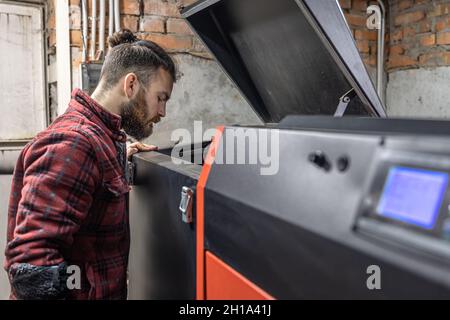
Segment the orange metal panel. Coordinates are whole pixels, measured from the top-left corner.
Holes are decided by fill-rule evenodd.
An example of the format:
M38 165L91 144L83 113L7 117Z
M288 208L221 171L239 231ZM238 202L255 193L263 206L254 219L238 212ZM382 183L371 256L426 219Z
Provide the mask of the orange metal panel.
M206 299L211 300L274 300L274 298L246 278L228 265L215 256L211 252L206 252Z
M197 186L197 199L196 222L196 295L197 300L201 300L205 299L205 271L204 226L204 191L211 168L214 161L224 129L224 125L216 128L216 133L210 146Z

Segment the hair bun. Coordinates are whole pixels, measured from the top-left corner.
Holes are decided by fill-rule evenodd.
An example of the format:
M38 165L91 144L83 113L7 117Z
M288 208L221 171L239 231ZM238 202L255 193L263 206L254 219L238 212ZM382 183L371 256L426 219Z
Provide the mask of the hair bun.
M119 45L127 43L133 43L140 40L128 29L124 29L120 31L115 33L108 38L108 42L110 47L112 48Z

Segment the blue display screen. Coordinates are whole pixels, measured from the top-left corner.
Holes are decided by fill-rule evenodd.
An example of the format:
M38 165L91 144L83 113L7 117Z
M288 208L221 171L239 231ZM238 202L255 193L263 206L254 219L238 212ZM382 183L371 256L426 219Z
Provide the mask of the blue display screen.
M440 172L396 166L389 169L388 175L377 210L377 214L424 228L431 229L434 227L442 202L448 182L448 174Z

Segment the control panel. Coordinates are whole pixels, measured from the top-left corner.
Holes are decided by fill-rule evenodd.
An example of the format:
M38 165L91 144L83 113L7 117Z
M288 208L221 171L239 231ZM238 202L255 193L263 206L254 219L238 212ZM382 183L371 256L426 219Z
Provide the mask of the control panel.
M356 231L375 237L381 240L407 249L414 252L450 261L450 163L447 157L436 155L413 153L414 152L386 151L381 156L375 165L370 182L362 199L355 225Z

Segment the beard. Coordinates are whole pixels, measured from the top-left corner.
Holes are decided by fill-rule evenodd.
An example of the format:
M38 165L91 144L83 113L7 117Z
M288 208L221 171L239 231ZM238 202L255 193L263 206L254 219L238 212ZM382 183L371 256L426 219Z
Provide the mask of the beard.
M144 92L141 88L136 97L129 102L123 105L121 109L122 127L127 134L132 137L138 141L148 137L152 134L153 130L152 123L160 121L156 118L149 121L148 118L148 110L145 101Z

